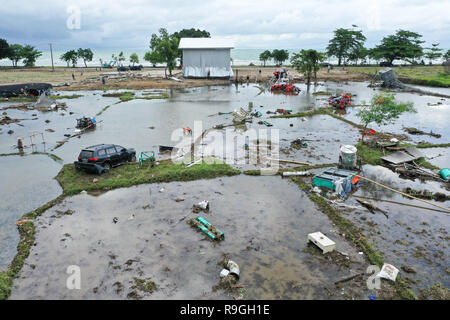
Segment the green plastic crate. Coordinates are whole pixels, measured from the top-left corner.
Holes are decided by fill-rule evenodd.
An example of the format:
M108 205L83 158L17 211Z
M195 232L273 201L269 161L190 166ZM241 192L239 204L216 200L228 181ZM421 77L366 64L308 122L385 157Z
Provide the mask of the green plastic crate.
M336 168L328 168L319 174L314 176L313 179L313 183L315 186L329 188L327 189L335 190L336 186L335 188L334 182L342 178L347 178L348 180L352 179L352 177L358 173L354 171L345 170Z

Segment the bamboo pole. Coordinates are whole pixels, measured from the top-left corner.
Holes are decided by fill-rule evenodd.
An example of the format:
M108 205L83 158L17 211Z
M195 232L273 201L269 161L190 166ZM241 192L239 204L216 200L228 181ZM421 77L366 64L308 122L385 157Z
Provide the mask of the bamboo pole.
M291 160L275 159L268 159L272 161L277 161L283 163L290 163L295 164L304 165L308 166L312 164L305 162L300 162Z
M384 188L397 193L415 200L421 201L428 204L433 206L438 207L444 210L448 213L450 213L450 209L444 207L426 200L418 198L415 197L405 193L391 188L375 181L365 177L358 175L357 175L359 178L373 183Z
M406 203L400 202L384 199L370 198L372 197L357 196L353 195L353 197L358 198L376 201L386 202L395 204L408 206L417 208L422 209L430 210L433 211L446 213L446 211L441 210L432 208L415 205Z

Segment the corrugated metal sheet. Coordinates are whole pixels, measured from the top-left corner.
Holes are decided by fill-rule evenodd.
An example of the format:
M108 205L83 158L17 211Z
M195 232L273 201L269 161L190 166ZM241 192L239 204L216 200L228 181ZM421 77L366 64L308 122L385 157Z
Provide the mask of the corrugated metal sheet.
M232 41L226 39L206 38L181 38L179 44L179 49L230 49L235 47Z

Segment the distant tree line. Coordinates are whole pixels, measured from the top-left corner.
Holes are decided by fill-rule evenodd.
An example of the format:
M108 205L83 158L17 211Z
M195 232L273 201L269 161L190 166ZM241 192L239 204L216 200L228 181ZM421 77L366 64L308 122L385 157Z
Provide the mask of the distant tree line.
M4 39L0 39L0 60L6 58L12 61L13 67L17 67L18 62L21 60L25 67L33 67L38 57L42 56L42 52L37 50L32 46L30 45L10 44Z
M87 68L87 63L85 62L89 62L93 60L93 58L94 54L90 48L84 49L80 48L77 50L70 50L61 55L60 58L61 60L66 62L67 63L67 67L69 67L69 64L72 64L72 67L76 67L77 63L79 59L82 59L86 68Z

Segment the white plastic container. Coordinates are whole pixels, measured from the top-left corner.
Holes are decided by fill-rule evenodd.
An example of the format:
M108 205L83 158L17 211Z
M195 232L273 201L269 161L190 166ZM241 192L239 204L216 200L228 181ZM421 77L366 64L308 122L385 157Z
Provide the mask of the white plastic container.
M327 253L328 252L332 252L336 247L336 243L330 239L320 232L314 232L316 233L312 233L308 234L308 241L312 242L322 250L323 254Z
M343 168L347 169L351 169L356 168L357 164L357 149L355 146L349 145L344 145L340 147L339 165L340 164Z

